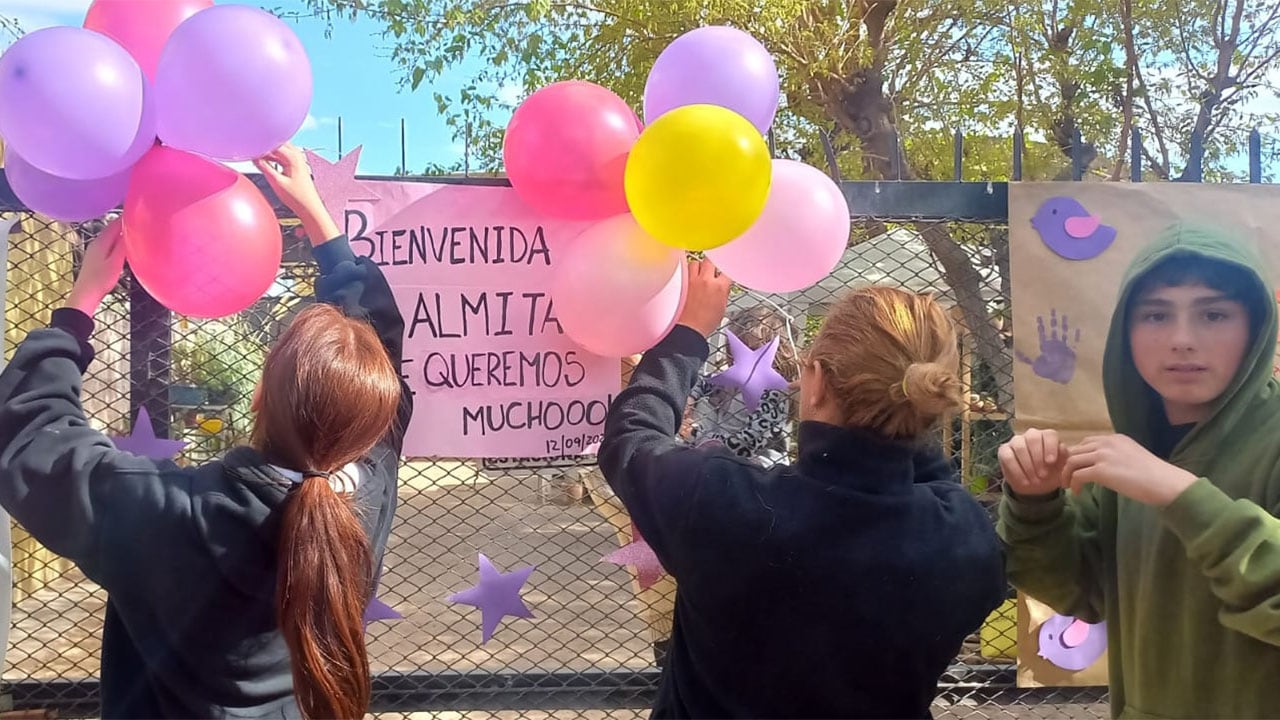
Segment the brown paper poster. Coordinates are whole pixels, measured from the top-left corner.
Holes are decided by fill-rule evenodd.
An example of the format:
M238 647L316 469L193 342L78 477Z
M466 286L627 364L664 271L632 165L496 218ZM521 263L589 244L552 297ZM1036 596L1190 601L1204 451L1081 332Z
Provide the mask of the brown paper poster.
M1064 435L1064 442L1073 443L1088 435L1111 431L1102 388L1101 364L1109 323L1124 272L1139 250L1165 227L1180 220L1219 225L1259 244L1274 280L1280 276L1280 187L1257 185L1072 183L1011 183L1009 194L1010 251L1015 363L1015 429L1054 428ZM1033 599L1020 597L1018 619L1019 686L1106 685L1106 656L1081 671L1064 670L1040 655L1039 632L1054 612ZM1072 642L1083 642L1084 628L1071 627Z

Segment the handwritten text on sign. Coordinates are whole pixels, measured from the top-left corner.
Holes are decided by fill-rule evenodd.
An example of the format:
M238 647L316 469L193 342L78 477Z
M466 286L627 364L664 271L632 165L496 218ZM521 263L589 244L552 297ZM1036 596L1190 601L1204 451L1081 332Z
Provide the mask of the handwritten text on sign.
M507 188L368 181L362 185L371 199L351 202L346 212L346 229L355 252L381 264L406 321L404 376L414 394L414 417L406 435L404 453L408 456L478 457L553 457L593 452L600 439L608 405L620 385L619 361L591 355L565 337L549 294L555 254L585 226L536 216Z

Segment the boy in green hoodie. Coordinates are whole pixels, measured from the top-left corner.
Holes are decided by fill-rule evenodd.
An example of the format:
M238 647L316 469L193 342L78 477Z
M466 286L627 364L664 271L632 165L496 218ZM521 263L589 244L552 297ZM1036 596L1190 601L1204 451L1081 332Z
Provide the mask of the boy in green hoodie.
M1068 449L1053 431L1028 430L999 449L1006 487L997 530L1007 545L1007 574L1013 585L1061 612L1092 622L1107 620L1111 701L1113 717L1226 718L1280 717L1280 508L1280 386L1272 376L1277 334L1276 299L1261 260L1251 247L1217 229L1180 224L1168 229L1142 251L1128 270L1112 320L1103 361L1104 390L1115 434L1089 438Z

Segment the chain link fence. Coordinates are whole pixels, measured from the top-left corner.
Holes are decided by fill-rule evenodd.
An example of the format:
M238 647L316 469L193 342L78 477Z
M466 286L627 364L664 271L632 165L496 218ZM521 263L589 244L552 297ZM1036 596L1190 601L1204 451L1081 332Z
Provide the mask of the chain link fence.
M406 458L401 467L399 508L381 579L380 598L404 618L370 625L368 639L375 677L374 711L384 717L645 718L671 628L674 581L667 577L642 590L631 570L601 560L632 538L629 519L587 458L554 466L523 459L469 460ZM250 422L248 405L264 354L282 328L311 297L314 272L304 243L294 238L295 221L281 213L287 248L278 281L257 305L234 317L207 322L173 316L135 289L128 274L100 311L94 341L99 354L84 383L84 405L93 423L112 434L129 432L135 407L147 407L156 425L188 443L179 461L199 464L246 440ZM962 340L969 408L938 433L968 488L993 511L1001 493L995 449L1009 436L1012 388L1008 367L1007 227L993 222L894 222L857 217L855 237L839 269L806 292L778 297L741 292L732 299L731 319L772 317L785 343L800 346L816 330L828 302L858 284L886 283L941 296L964 325L967 310L990 318L1004 349L997 359L967 332ZM15 606L4 680L18 707L57 707L63 715L95 714L104 594L77 571L14 527ZM1107 717L1104 689L1017 689L1015 682L1015 625L1012 599L968 642L943 680L934 715L953 718ZM22 212L9 240L6 353L31 329L42 326L69 289L82 235L94 234L102 223L66 226ZM445 601L450 594L474 584L477 553L486 553L500 570L537 566L523 593L534 619L506 619L488 645L481 645L477 610ZM976 273L976 287L954 289L925 236L944 231ZM722 340L716 338L712 363L728 364Z

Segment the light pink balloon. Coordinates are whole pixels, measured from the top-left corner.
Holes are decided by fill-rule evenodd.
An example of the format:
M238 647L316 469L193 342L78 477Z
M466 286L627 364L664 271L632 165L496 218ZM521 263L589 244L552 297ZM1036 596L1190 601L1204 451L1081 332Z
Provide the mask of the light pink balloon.
M641 352L651 347L674 327L684 303L687 281L684 254L653 239L641 230L630 215L622 215L594 225L577 238L556 258L551 294L560 324L570 339L591 353L607 357L621 357Z
M800 162L775 158L769 195L760 218L742 235L727 244L709 251L707 255L719 268L737 283L760 292L781 293L803 290L822 280L839 264L847 247L851 223L848 205L839 186L820 170Z

